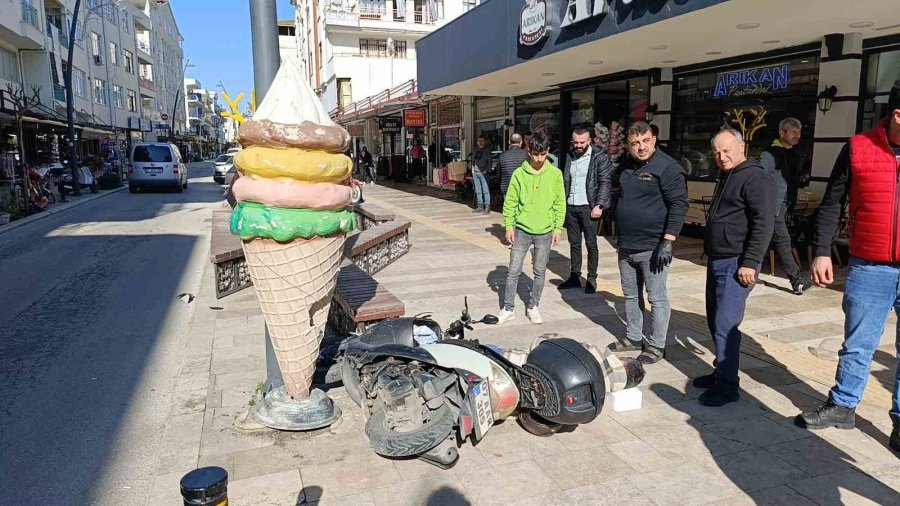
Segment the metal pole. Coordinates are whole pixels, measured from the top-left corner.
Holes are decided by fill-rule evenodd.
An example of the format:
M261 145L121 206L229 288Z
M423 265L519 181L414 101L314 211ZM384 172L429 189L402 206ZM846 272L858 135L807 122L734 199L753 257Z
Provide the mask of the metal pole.
M263 99L280 66L280 53L278 39L276 5L275 0L250 0L250 13L252 48L254 64L254 84L258 104Z
M262 101L277 72L280 65L280 53L278 41L276 6L275 0L249 0L250 8L251 35L254 66L254 85L258 104ZM276 389L284 384L282 375L267 327L266 330L266 361L267 377L263 387L264 394Z
M67 108L67 130L69 153L69 164L72 175L73 196L81 196L77 167L78 163L75 142L74 113L74 102L72 82L72 66L76 36L77 20L80 8L81 0L75 0L72 17L70 24L69 37L68 58L66 65L67 69L65 77L65 81Z

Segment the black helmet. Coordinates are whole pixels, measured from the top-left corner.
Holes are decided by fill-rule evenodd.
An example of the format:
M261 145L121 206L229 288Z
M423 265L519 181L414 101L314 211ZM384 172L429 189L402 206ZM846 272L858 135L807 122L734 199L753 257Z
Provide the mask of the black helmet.
M544 397L543 407L536 412L543 420L564 425L576 425L590 422L600 413L605 399L606 385L602 369L596 358L581 344L569 338L546 339L532 349L523 368L537 377Z

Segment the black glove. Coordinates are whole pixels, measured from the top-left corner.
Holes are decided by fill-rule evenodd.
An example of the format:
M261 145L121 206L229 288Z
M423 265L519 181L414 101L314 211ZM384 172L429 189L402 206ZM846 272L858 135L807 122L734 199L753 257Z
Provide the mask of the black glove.
M663 239L658 246L651 258L651 266L654 270L654 272L659 272L663 270L663 268L671 264L673 258L674 240Z

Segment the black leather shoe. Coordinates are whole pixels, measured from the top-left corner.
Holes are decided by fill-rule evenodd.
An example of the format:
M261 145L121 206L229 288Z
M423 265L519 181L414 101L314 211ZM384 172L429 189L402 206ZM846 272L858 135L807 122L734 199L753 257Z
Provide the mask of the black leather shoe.
M791 281L791 285L793 290L796 295L801 295L813 287L813 284L809 278L802 275L797 278Z
M562 290L567 289L582 288L580 277L574 275L570 275L570 277L564 282L559 285L558 289Z
M889 443L889 447L895 451L900 452L900 417L895 416L891 414L891 418L893 422L893 429L890 436Z
M586 282L584 290L586 294L595 294L596 292L596 286L591 281L587 281L589 282Z
M853 429L855 426L855 408L844 408L833 403L830 397L821 407L816 410L802 413L795 418L795 425L804 428L813 430L834 427L841 429Z
M692 384L695 388L707 389L711 388L715 385L716 381L716 376L715 372L714 372L707 375L698 377L693 379Z
M737 401L740 397L738 386L724 385L720 383L716 383L715 385L699 396L698 400L702 405L716 407L724 405L728 403Z

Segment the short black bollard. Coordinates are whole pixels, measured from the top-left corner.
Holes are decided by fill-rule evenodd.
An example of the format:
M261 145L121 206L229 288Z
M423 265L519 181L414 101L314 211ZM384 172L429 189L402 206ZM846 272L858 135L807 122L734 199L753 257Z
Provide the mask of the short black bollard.
M227 494L228 474L226 470L219 467L212 466L196 469L183 476L180 482L180 488L185 506L228 506Z

